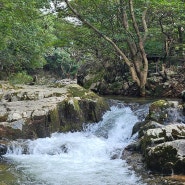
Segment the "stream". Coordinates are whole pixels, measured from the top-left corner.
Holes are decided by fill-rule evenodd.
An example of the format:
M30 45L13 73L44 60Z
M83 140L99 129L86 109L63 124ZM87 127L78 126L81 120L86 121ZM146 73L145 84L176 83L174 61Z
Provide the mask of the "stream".
M111 107L111 111L108 111L104 114L103 119L99 123L86 125L85 124L83 132L65 133L53 133L51 137L32 140L18 140L11 143L8 150L7 154L2 157L10 164L9 171L13 173L16 178L17 179L12 182L7 183L8 185L12 184L21 185L137 185L144 185L140 177L139 177L132 171L130 169L126 161L120 159L122 152L126 146L134 140L131 136L132 128L137 121L141 120L145 113L147 113L147 105L139 107L133 111L128 105L121 104Z

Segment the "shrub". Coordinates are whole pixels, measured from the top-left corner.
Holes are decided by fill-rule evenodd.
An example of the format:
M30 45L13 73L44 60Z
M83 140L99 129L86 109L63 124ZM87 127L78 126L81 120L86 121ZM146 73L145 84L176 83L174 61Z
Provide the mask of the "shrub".
M33 81L33 78L24 71L20 72L14 74L10 76L9 81L11 84L25 84L29 83Z

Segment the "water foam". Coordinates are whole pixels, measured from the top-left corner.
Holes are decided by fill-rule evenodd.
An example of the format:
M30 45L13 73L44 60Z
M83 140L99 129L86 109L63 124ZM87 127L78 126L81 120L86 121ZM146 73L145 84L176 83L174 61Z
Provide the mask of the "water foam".
M34 140L19 141L12 143L5 157L12 160L16 165L17 170L20 170L27 177L25 181L20 183L39 185L41 184L50 185L79 185L83 184L88 185L129 185L142 184L137 176L130 170L125 161L119 158L125 146L127 146L131 141L131 132L133 125L139 120L129 107L117 108L119 107L112 107L110 111L106 112L102 121L96 124L93 124L86 126L83 132L67 133L55 133L49 138L45 138ZM113 155L115 160L111 160Z

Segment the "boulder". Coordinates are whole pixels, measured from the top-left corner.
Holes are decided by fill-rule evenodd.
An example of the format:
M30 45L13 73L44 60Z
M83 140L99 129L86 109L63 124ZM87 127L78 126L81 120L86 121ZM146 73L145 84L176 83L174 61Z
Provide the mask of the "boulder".
M178 101L171 101L163 100L159 100L154 102L149 106L149 113L146 118L145 120L153 121L157 122L161 124L182 123L181 122L185 123L185 120L183 116L183 109L182 105L180 105Z
M171 107L170 106L170 103L168 101L164 100L159 100L154 102L150 105L149 109L149 113L147 118L148 120L152 120L157 122L162 123L167 119L167 108Z
M114 63L111 59L111 61L102 62L93 60L89 62L82 65L78 71L77 78L77 83L82 86L95 92L104 95L125 95L130 96L135 95L133 96L139 95L138 89L137 85L133 81L129 79L129 74L128 70L125 66L121 61L117 60Z
M148 148L165 142L172 141L180 139L185 139L185 125L183 124L170 124L172 125L163 126L156 128L152 129L148 129L141 138L141 149L144 155L147 155L148 151Z
M170 174L177 173L175 174L181 173L185 174L185 139L181 140L177 140L163 143L153 147L149 148L148 152L146 154L145 158L148 169L149 168L154 171L156 171L160 172L164 174Z
M157 127L162 127L162 125L154 121L150 121L146 120L145 121L139 122L137 122L134 126L132 130L132 135L133 135L138 132L138 137L141 138L148 129L159 128Z
M7 146L3 144L0 144L0 156L1 156L5 154L6 154L7 150Z

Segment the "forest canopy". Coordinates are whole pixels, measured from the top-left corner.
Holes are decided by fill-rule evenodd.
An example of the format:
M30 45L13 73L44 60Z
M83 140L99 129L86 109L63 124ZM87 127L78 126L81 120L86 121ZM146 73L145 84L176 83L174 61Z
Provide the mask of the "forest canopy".
M7 0L0 1L0 66L3 72L8 76L14 73L25 71L29 73L36 69L40 69L47 65L47 68L59 73L63 78L65 73L75 74L80 64L89 60L110 61L116 61L122 59L127 64L130 69L133 80L137 82L138 86L142 83L147 83L142 80L144 72L146 71L145 79L147 78L148 68L148 59L158 57L163 62L178 65L178 62L184 61L185 44L184 43L185 35L184 31L185 27L185 4L184 0L169 1L167 0L89 0L75 0L71 1L63 0L55 0L51 1L45 0L15 0L11 2ZM141 61L139 63L133 61ZM134 67L134 72L131 71Z

